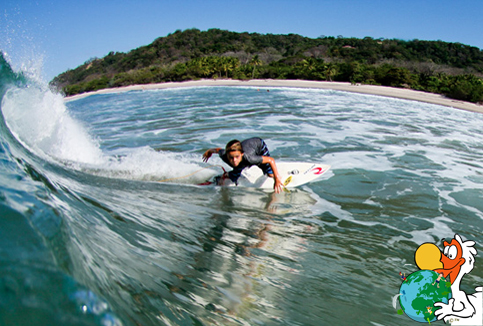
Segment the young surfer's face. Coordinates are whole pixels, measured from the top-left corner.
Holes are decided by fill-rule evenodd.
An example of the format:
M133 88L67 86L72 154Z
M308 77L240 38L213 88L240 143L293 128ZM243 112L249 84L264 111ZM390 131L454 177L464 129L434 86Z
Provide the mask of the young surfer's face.
M242 153L239 151L232 151L234 152L229 152L227 155L228 160L233 167L237 167L240 163L243 157L243 153Z

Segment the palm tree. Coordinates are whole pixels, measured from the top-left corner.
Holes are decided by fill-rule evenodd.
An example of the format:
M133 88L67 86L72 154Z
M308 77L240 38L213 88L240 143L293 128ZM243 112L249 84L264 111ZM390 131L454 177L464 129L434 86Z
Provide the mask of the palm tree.
M193 74L197 76L206 77L210 76L211 72L211 66L208 57L199 57L201 58L196 58L192 60L188 63L190 69Z
M262 65L262 61L260 60L258 55L256 55L250 60L249 64L253 66L252 77L253 80L255 75L256 66L258 66Z
M335 64L330 63L327 65L326 72L326 78L328 81L332 81L332 77L336 75L337 71L337 68Z

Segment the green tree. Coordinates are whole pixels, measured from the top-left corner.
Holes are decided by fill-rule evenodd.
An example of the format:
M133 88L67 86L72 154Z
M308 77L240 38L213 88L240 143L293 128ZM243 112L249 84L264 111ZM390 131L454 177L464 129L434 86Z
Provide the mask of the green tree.
M221 57L219 63L221 67L221 70L225 73L225 77L228 78L231 74L239 65L239 60L238 58L230 57Z
M452 77L451 80L448 91L445 92L445 95L452 98L467 101L476 103L483 102L483 81L482 79L470 74L471 75L463 75Z
M252 79L256 78L255 77L255 73L256 69L257 66L261 66L263 64L261 60L259 58L258 54L253 57L252 58L249 63L252 67L253 65L252 75Z
M325 71L326 79L326 80L331 81L333 81L334 76L336 76L338 72L337 65L333 63L328 63Z
M376 69L376 81L382 85L396 87L400 87L412 84L411 74L408 69L404 68L399 68L388 64L384 64Z

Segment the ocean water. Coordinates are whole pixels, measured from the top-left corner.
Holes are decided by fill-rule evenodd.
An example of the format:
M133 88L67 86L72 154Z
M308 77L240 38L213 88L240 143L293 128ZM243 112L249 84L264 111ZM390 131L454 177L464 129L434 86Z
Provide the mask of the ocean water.
M475 240L478 253L474 270L462 280L467 293L483 283L483 115L425 103L327 90L287 88L205 87L142 91L96 95L68 102L45 85L15 71L0 56L0 325L414 325L407 316L397 314L392 301L402 283L398 272L410 273L417 270L413 256L420 243L431 242L441 246L441 238L451 239L456 232L466 239ZM276 161L303 161L330 164L333 168L318 181L281 194L249 188L202 187L195 185L221 172L222 161L215 156L206 164L200 157L207 148L222 146L232 138L243 138L262 136Z

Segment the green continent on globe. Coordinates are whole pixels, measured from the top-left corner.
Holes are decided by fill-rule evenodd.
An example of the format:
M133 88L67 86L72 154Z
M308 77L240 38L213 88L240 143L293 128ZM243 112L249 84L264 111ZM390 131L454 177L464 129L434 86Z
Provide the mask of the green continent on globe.
M420 270L409 275L402 284L399 291L399 300L401 307L408 317L419 322L431 322L437 319L433 313L439 308L432 306L438 302L448 303L448 300L451 299L451 288L443 278L439 283L435 282L438 277L438 273L430 270Z

